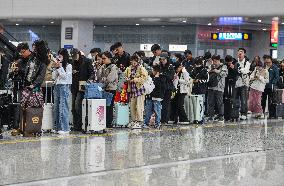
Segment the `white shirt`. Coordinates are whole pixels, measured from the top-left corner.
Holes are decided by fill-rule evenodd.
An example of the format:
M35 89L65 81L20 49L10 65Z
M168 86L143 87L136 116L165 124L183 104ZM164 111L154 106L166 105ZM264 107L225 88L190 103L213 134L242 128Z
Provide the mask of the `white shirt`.
M52 74L52 78L55 82L55 85L62 84L67 84L71 85L72 83L72 65L70 64L68 64L66 68L66 72L63 67L59 68L60 69L53 70Z

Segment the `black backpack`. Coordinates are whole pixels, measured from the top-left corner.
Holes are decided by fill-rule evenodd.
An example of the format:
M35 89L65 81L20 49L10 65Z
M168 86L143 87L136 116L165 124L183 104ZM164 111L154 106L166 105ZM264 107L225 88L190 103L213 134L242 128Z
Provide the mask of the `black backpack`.
M209 79L208 84L207 82L208 87L217 87L218 85L219 79L220 81L219 74L212 72L210 73L209 74ZM222 68L222 65L220 65L217 69L220 70L218 69Z

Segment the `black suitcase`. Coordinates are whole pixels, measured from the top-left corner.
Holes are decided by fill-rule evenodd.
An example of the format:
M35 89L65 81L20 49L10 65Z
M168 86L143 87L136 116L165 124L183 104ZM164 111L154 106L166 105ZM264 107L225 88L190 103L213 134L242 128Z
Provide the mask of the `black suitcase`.
M273 103L269 105L269 118L273 118L278 119L280 117L284 119L284 105L282 104Z
M8 129L18 129L20 126L20 119L21 107L20 103L10 103L8 106L9 113L8 117L9 117Z
M224 117L225 121L229 121L238 120L239 116L239 114L238 110L234 109L234 103L233 94L234 84L227 82L226 86L225 87L223 103L224 101Z

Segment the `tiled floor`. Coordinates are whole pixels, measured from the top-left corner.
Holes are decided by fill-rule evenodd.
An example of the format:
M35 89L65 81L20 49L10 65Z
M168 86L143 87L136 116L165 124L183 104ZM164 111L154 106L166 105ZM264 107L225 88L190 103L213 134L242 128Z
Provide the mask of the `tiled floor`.
M41 138L33 138L11 137L6 134L4 140L0 140L0 185L8 184L31 185L72 185L76 186L91 185L116 186L123 185L133 186L172 185L208 185L212 186L216 185L246 185L250 186L259 185L284 185L284 123L280 120L253 120L242 123L228 123L221 125L217 123L200 126L184 126L175 128L167 127L160 130L140 130L114 129L103 135L72 135L61 138L56 135L46 135Z

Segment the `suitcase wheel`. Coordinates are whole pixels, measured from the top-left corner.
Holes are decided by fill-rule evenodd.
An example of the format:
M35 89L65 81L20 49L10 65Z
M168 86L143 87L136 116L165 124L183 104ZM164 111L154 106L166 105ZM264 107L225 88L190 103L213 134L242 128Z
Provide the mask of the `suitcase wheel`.
M103 128L102 133L105 133L108 132L104 129Z

